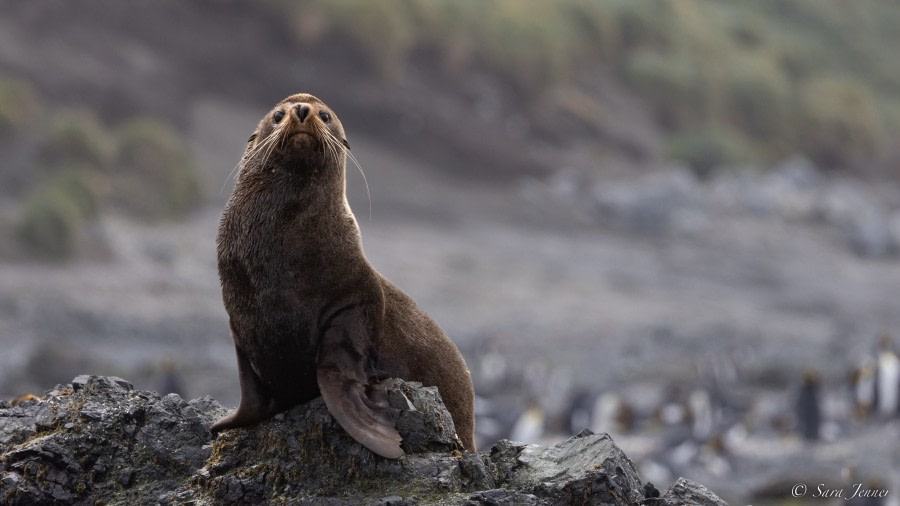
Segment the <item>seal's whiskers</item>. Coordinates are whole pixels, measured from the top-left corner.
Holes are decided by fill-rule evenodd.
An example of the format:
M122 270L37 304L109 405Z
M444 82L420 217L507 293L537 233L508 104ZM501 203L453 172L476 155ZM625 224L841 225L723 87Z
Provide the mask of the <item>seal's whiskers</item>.
M366 176L361 166L356 158L345 145L338 140L331 132L323 129L327 135L326 136L328 143L334 151L341 150L349 158L359 171L363 178L367 194L369 205L369 221L372 222L372 201L369 187ZM339 154L335 151L335 158Z

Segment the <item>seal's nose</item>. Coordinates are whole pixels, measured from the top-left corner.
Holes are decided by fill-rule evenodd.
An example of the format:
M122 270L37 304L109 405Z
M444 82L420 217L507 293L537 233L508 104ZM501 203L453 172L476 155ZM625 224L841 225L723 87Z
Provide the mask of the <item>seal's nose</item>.
M306 104L300 104L295 107L293 111L295 115L302 124L308 116L310 112L310 106Z

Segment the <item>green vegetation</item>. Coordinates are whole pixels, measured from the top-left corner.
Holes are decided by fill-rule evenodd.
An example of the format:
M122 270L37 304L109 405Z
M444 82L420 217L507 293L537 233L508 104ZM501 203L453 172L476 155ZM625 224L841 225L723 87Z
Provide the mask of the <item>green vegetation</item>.
M16 229L16 235L30 257L48 260L63 260L70 257L74 251L77 238L81 225L81 221L78 216L77 209L71 201L56 198L55 192L46 191L38 193L27 200L24 206L23 215Z
M165 124L154 120L137 119L121 127L119 154L117 164L119 171L112 180L114 201L122 208L139 217L155 219L182 217L202 203L202 187L200 173L181 135Z
M854 79L826 77L809 80L802 89L801 102L803 116L800 120L804 127L798 140L803 148L816 160L828 166L846 166L862 160L877 150L884 137L883 125L875 100L869 90Z
M698 174L705 176L709 174L716 168L738 165L750 157L751 149L741 137L726 129L706 129L679 132L671 136L667 145L667 154L669 158L685 162L693 168Z
M15 234L27 254L34 258L57 261L64 260L72 256L81 234L83 225L86 220L96 217L98 210L98 195L95 176L90 169L74 168L61 171L25 199L22 214L15 228Z
M91 165L102 169L109 165L114 155L115 144L112 138L94 115L87 110L65 110L53 116L48 127L40 146L40 156L43 163L50 166L71 163L79 163Z
M825 167L853 169L878 157L900 133L900 63L893 49L900 46L900 6L879 0L758 0L746 3L723 0L598 1L586 0L501 0L486 2L459 0L397 0L375 3L364 0L317 0L310 2L269 0L276 7L292 14L289 19L323 19L317 32L309 31L309 24L295 23L299 42L308 44L338 33L351 42L371 67L389 79L401 74L412 59L426 55L442 69L457 72L484 68L505 78L527 100L559 85L571 85L578 74L601 66L612 71L645 101L671 139L673 157L690 150L686 145L742 145L744 161L768 162L801 151Z
M12 137L25 129L39 108L39 104L36 93L28 82L13 78L0 77L0 139Z
M102 192L102 175L94 169L88 166L73 166L59 170L44 187L46 191L58 193L74 205L79 217L86 219L92 219L98 217L100 210L100 199Z
M149 220L182 217L202 203L200 172L181 136L166 124L146 119L137 119L117 127L117 136L93 114L86 110L64 110L50 114L45 118L37 114L39 98L26 81L0 76L0 139L36 141L36 150L32 162L37 168L23 186L20 211L1 232L15 241L2 237L0 241L17 245L19 252L33 258L60 262L77 254L86 224L99 217L104 208L110 205L117 206L136 217ZM15 247L3 249L5 254L15 254ZM0 185L5 177L13 177L0 172Z
M528 0L499 0L486 3L470 1L436 0L399 0L383 2L368 2L361 0L316 0L309 2L294 2L290 0L270 0L275 6L293 13L290 19L324 15L328 25L354 43L360 53L374 69L387 77L395 77L403 71L408 60L417 53L433 54L444 68L459 70L475 65L490 68L509 78L519 91L527 94L540 91L557 79L570 77L583 60L594 54L612 54L618 28L609 15L615 8L587 0L573 0L563 3ZM309 33L296 33L298 40L309 43ZM297 23L296 31L308 30L307 24ZM648 29L639 22L634 22L637 30Z

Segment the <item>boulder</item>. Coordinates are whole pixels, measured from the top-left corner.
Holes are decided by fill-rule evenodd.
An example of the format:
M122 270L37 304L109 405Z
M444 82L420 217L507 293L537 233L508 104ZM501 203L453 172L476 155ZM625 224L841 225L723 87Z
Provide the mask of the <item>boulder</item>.
M546 447L504 440L482 453L465 452L456 436L453 423L435 388L391 378L385 384L407 456L394 460L379 457L349 437L331 417L321 398L295 407L256 426L224 432L217 437L208 432L211 424L228 410L209 396L187 402L176 395L135 390L128 381L114 377L80 376L67 385L60 385L38 398L24 398L12 402L0 401L0 501L6 504L151 503L246 504L276 502L340 505L546 505L725 504L702 486L681 478L661 496L654 486L642 483L633 464L607 434L581 433L557 445Z

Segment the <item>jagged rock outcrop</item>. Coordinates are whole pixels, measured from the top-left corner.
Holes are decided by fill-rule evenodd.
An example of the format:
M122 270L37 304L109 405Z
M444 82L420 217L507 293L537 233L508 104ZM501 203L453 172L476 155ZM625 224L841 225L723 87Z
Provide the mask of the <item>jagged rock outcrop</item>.
M147 503L249 504L269 502L339 505L548 505L725 504L718 497L696 483L680 479L662 495L651 485L643 485L633 465L608 435L585 432L549 448L503 440L485 452L464 453L453 429L452 421L435 389L397 380L388 380L389 396L407 456L396 461L378 457L351 439L335 422L320 399L295 407L253 428L227 431L215 439L208 427L227 410L209 396L187 402L177 396L135 390L129 382L115 377L79 376L71 384L57 386L42 398L0 403L0 502L8 504Z

